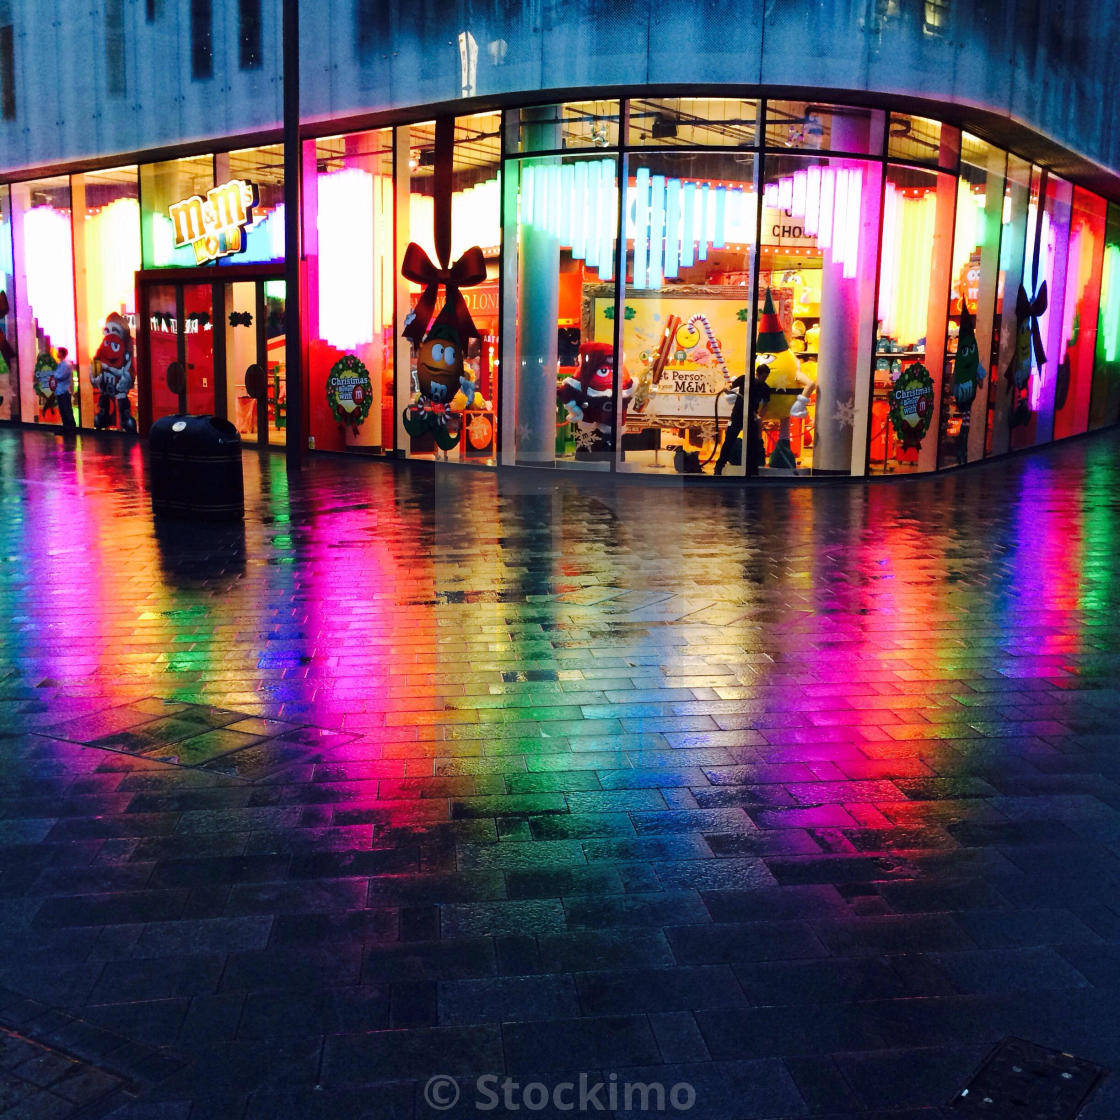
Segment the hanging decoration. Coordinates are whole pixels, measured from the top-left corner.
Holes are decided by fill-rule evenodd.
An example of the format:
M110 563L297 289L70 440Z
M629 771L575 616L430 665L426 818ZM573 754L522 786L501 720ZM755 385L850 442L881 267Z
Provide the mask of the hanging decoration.
M959 330L954 365L952 391L958 407L965 408L970 407L976 395L978 386L984 383L986 372L979 359L978 346L975 333L975 320L962 300Z
M356 432L370 412L373 396L373 385L368 370L356 356L347 354L336 362L328 374L326 385L327 402L337 422L350 427Z
M458 421L449 427L452 400L463 373L463 351L470 339L480 337L460 289L480 284L487 278L483 251L476 245L469 248L450 266L452 179L454 148L454 118L444 117L436 120L435 134L433 188L433 226L438 268L418 244L409 242L400 271L405 278L424 286L419 300L402 333L418 348L415 376L416 394L404 411L403 421L406 430L413 438L430 432L438 448L445 452L459 443ZM431 323L441 285L444 289L444 304L435 323Z
M915 362L904 369L889 392L889 418L903 450L919 450L932 421L934 400L934 384L930 372L919 362Z
M1016 343L1013 357L1006 373L1007 380L1013 395L1013 404L1010 417L1011 427L1027 423L1032 410L1028 390L1032 367L1041 371L1046 359L1042 341L1039 319L1047 308L1047 284L1043 279L1033 299L1028 296L1024 286L1020 283L1016 299Z

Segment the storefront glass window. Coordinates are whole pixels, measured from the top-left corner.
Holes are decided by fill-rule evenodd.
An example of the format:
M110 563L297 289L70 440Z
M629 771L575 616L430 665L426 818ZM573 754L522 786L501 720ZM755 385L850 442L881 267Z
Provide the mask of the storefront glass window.
M1072 213L1066 269L1061 342L1056 373L1054 411L1054 438L1062 438L1087 431L1098 315L1098 303L1102 271L1107 204L1103 198L1076 186L1073 192Z
M571 102L546 108L549 118L559 123L558 133L552 130L542 131L536 127L545 111L538 107L515 110L507 114L504 150L507 155L515 156L540 151L617 148L619 141L619 101L607 99Z
M627 274L621 328L622 343L621 376L614 378L622 440L615 440L614 417L608 412L597 424L575 423L575 439L593 439L585 453L591 458L616 452L620 471L743 474L746 462L740 433L746 411L752 315L753 274L758 211L754 178L756 157L745 153L713 152L702 154L643 155L631 158L626 196ZM594 340L608 346L613 340L615 310L612 291L597 292L594 302Z
M880 269L869 462L870 473L930 471L936 469L943 360L947 330L947 309L957 183L955 176L928 170L890 165L887 170Z
M811 149L877 156L882 154L883 130L883 113L869 109L829 105L802 101L766 100L765 146L769 149Z
M309 396L310 404L309 429L317 448L331 450L353 447L394 449L396 424L393 391L394 361L394 299L397 282L394 271L393 134L391 128L309 141L305 148L305 197L305 212L314 218L305 222L305 253L308 263L308 332L310 340Z
M213 156L204 155L140 166L140 191L143 262L146 269L170 267L194 267L209 263L206 223L202 207L216 185Z
M1053 438L1058 369L1063 360L1062 337L1064 322L1065 281L1069 244L1069 232L1072 204L1072 184L1037 168L1032 178L1031 203L1028 212L1025 265L1021 299L1016 294L1016 333L1020 346L1016 354L1016 398L1011 417L1011 447L1015 449L1048 442Z
M409 186L397 216L398 272L421 266L408 280L398 304L398 336L405 330L414 331L414 339L399 341L397 353L410 359L407 372L397 369L398 447L413 457L495 464L497 453L497 406L500 388L497 354L498 316L498 259L501 243L500 114L486 113L455 119L451 151L441 152L439 125L431 122L398 128L397 180ZM417 278L431 267L440 268L438 229L449 227L449 263L458 278L457 295L449 304L446 289ZM412 329L411 322L417 317L429 320ZM400 158L407 151L407 174ZM440 166L450 158L450 168Z
M890 116L887 149L888 159L925 164L945 170L955 170L959 153L960 133L957 129L932 119L906 114L895 113Z
M1110 204L1108 208L1102 274L1093 384L1090 412L1090 427L1095 428L1114 423L1120 418L1120 205Z
M66 348L70 362L77 360L70 183L66 176L13 184L11 188L13 246L16 271L24 279L17 303L18 368L29 375L20 377L21 415L24 420L52 424L61 424L60 411L50 385L61 347ZM77 397L74 406L75 418L80 420Z
M3 294L0 298L0 393L3 397L0 407L0 420L19 419L19 400L18 353L16 349L14 268L12 252L12 235L9 188L0 185L0 290Z
M874 263L877 246L882 164L840 156L765 155L759 286L754 335L760 445L750 457L759 474L817 473L862 474L865 470L869 383L872 360L871 337L874 324ZM834 121L833 141L851 149L864 146L868 118L844 117Z
M270 145L255 148L217 154L214 158L216 184L243 183L249 190L226 190L220 197L231 201L220 203L228 206L224 248L226 252L212 261L218 265L233 265L255 263L284 262L284 158L282 145ZM241 198L245 221L240 227L240 235L235 235L233 227L242 218L234 198Z
M756 146L758 102L753 100L684 97L678 98L642 98L630 100L628 107L628 143L633 146L682 147L720 147L751 148Z
M99 426L116 426L119 393L128 393L126 416L138 416L137 379L134 345L138 333L135 274L141 267L140 216L137 168L133 166L76 175L72 181L74 209L85 217L78 227L82 235L74 242L78 282L78 352L80 359L80 391L82 415ZM101 350L107 325L113 337L121 339L122 346Z
M617 157L588 155L577 157L542 156L507 163L507 215L512 227L506 234L506 328L503 333L507 365L511 363L516 376L505 383L503 442L504 461L539 464L568 463L595 458L603 469L609 468L609 448L594 441L610 415L614 346L614 283L617 247ZM542 148L557 125L542 112L542 121L524 130L530 147Z
M955 226L950 273L948 332L940 414L940 468L958 465L981 458L984 452L988 393L987 377L991 374L993 329L998 281L1006 154L973 136L963 136L963 154L957 188Z
M999 269L993 330L998 339L998 355L987 381L988 412L987 453L993 455L1006 453L1009 447L1013 418L1017 420L1016 405L1020 390L1015 384L1014 371L1018 341L1016 326L1016 305L1024 267L1031 180L1031 163L1009 154L1002 203Z

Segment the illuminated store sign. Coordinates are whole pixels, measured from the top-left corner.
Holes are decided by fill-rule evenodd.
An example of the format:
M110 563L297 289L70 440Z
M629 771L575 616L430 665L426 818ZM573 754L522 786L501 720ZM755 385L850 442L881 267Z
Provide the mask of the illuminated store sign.
M252 183L242 180L232 180L208 191L205 200L197 194L172 205L167 209L173 224L175 248L193 245L197 264L201 264L242 251L244 244L243 228L251 221L251 212L256 203L256 192Z

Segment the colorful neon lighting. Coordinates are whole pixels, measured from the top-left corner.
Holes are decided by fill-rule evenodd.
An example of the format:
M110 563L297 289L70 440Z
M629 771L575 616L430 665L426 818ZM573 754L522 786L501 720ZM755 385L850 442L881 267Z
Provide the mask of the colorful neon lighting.
M374 337L374 294L373 271L371 267L355 267L355 263L376 261L378 248L374 236L374 177L360 168L347 168L318 176L318 203L317 224L319 259L319 336L339 350L350 351L372 342Z
M100 338L102 325L106 314L111 311L122 313L135 312L135 272L141 267L140 212L138 199L122 196L98 210L87 212L83 228L86 272L86 301L85 316L90 338Z
M1101 302L1100 323L1103 339L1104 359L1109 362L1120 360L1120 245L1108 244L1105 249L1101 290Z
M28 307L53 347L63 345L76 355L74 284L68 280L61 284L58 278L73 276L73 260L70 213L47 206L31 208L24 216L24 266Z
M930 285L929 253L933 243L937 198L933 191L909 194L888 182L884 201L883 246L880 280L879 311L883 335L911 347L927 333Z

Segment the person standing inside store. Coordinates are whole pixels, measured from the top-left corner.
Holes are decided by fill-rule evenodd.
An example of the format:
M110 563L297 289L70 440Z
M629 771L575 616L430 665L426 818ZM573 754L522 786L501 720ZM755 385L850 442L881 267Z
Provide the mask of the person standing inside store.
M745 375L740 375L733 379L726 393L733 394L732 409L714 470L715 475L721 475L726 465L732 461L741 462L741 447L737 457L735 445L742 432L744 411Z
M74 366L68 359L68 348L60 346L57 351L58 355L58 364L51 374L54 384L54 392L61 419L64 434L76 433L77 429L73 412L71 395L72 391Z

